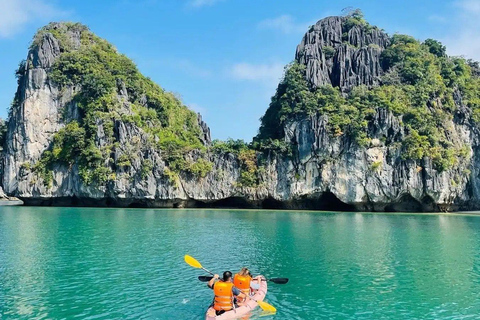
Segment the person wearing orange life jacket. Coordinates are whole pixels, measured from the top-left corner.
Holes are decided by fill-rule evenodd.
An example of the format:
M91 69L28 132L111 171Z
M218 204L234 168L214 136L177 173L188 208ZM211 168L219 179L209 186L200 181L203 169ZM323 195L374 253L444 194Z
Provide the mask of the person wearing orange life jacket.
M220 315L235 308L235 304L234 299L236 297L243 300L247 299L247 296L238 289L234 285L232 281L232 273L229 271L224 271L222 279L219 280L219 275L215 274L213 278L209 282L207 286L214 290L214 295L213 307L216 311L216 315Z
M251 273L247 267L243 267L234 277L234 284L236 288L237 288L248 297L250 296L252 287L259 287L258 284L261 280L261 278L257 277L258 283L251 283L252 279L252 277ZM238 304L240 305L244 304L244 300L246 299L238 299Z
M250 271L245 267L243 267L240 271L239 273L235 274L233 283L236 288L237 288L248 297L249 295L250 297L250 283L252 279ZM244 303L244 299L239 298L241 299L238 299L238 304L241 305Z

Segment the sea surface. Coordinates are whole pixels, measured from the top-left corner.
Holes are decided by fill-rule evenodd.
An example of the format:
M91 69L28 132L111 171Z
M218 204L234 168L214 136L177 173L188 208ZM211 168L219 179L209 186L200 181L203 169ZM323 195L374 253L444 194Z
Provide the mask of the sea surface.
M219 210L179 210L78 208L0 207L0 319L203 319L213 293L196 277L205 273L184 263L183 256L188 253L199 260L206 268L218 273L228 270L236 271L243 266L268 277L288 277L291 281L285 285L270 284L266 300L278 309L277 315L266 315L257 310L249 319L480 319L480 217L465 215L375 214L279 211Z

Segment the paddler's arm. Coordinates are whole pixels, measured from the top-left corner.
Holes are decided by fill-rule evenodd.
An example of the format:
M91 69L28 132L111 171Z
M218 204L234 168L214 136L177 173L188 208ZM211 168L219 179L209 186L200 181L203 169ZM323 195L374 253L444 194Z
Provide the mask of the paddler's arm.
M213 289L214 283L219 279L219 275L217 274L215 274L213 278L208 282L207 286L211 289Z
M249 298L249 297L239 290L238 288L234 287L233 286L232 291L233 295L238 297L242 299L246 299L247 302Z

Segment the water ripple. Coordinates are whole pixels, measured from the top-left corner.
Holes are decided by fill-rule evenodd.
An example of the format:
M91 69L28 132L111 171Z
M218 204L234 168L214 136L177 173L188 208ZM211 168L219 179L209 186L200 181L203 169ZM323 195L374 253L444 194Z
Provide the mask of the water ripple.
M183 255L187 253L197 257L208 269L221 274L226 268L235 271L246 264L254 272L273 277L290 277L288 285L270 285L267 301L278 308L277 315L269 315L257 310L250 319L476 319L480 313L480 302L477 298L480 287L480 218L464 216L385 215L332 213L220 210L168 210L0 207L0 319L203 319L205 310L212 299L212 292L195 278L203 272L185 265Z

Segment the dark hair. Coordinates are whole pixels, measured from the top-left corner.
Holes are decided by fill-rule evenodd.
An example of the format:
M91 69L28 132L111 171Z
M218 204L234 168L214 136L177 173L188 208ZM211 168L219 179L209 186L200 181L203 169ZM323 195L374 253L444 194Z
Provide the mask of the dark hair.
M223 281L228 281L228 278L229 280L232 276L232 273L229 271L225 271L223 274Z

